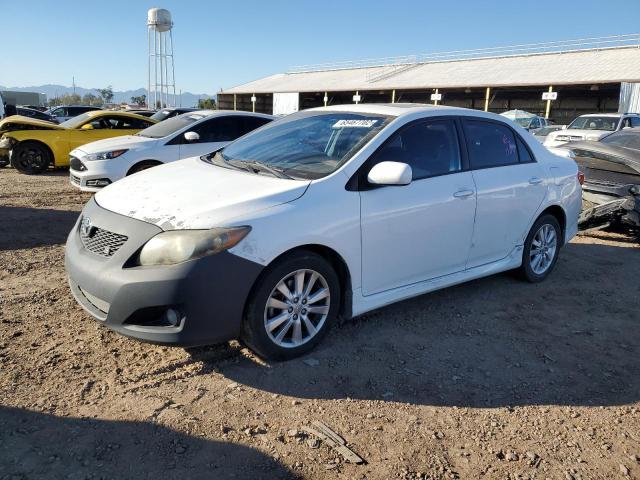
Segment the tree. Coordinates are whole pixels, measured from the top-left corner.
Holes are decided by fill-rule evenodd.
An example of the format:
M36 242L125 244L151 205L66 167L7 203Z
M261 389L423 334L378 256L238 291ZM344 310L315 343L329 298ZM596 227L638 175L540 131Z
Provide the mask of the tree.
M197 107L203 109L210 109L214 110L217 108L216 101L214 98L205 98L203 99L199 99L198 102Z
M113 91L111 84L107 87L102 89L97 89L97 91L102 98L105 104L106 103L110 103L112 102L114 96Z
M86 93L82 98L82 104L87 105L100 105L103 101L95 95L91 93Z
M146 95L142 94L144 95L137 96L133 96L130 98L132 103L137 104L141 106L146 106Z

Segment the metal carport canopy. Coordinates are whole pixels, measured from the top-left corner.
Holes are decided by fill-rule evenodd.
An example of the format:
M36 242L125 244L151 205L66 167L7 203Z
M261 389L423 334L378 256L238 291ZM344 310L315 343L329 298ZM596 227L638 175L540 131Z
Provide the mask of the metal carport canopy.
M242 94L286 92L360 91L373 90L490 87L545 86L629 82L640 82L640 48L633 46L564 52L542 53L462 60L425 62L405 65L396 72L390 70L390 65L277 74L224 90L221 94Z

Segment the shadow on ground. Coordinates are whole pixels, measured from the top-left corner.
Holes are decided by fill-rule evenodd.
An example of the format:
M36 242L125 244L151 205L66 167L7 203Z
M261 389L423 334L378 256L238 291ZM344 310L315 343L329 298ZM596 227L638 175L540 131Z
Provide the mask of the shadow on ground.
M78 217L79 212L41 208L9 207L0 207L0 251L6 250L25 249L46 246L64 244L69 233Z
M299 478L278 462L256 450L235 444L207 440L190 436L151 423L66 418L0 406L0 443L3 451L0 455L0 479L116 478L121 479L225 479L229 478L282 479Z
M522 405L621 405L640 400L640 336L640 250L601 245L571 244L564 249L555 271L544 283L526 284L505 273L426 295L381 309L333 328L322 344L305 358L265 366L241 356L239 362L220 362L229 346L191 351L194 360L204 360L207 369L217 367L229 379L261 390L298 397L331 399L342 398L389 400L424 405L471 407L500 407Z

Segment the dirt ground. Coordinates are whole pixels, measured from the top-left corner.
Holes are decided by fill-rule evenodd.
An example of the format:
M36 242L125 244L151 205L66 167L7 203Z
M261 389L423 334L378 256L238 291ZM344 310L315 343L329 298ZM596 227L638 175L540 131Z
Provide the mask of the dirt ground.
M66 282L63 261L65 239L88 195L77 192L68 183L66 171L29 178L6 168L0 174L0 479L224 479L228 478L389 479L521 478L578 479L640 478L640 250L635 240L623 234L601 233L579 237L563 249L556 270L546 282L531 286L505 273L403 302L338 325L317 350L306 357L285 363L266 364L236 343L190 350L147 345L121 337L98 325L72 299ZM334 450L303 435L302 427L318 419L343 436L351 449L367 461L363 465L347 463Z

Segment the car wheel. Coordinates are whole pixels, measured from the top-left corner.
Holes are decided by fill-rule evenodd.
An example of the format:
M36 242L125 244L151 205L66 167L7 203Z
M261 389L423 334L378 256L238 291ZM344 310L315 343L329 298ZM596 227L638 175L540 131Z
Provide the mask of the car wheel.
M265 359L283 360L296 357L312 349L324 337L337 316L340 303L340 283L338 277L330 263L322 257L311 252L296 252L266 270L256 283L246 308L242 328L241 340L258 354Z
M534 283L542 281L550 274L556 264L561 243L561 228L556 218L552 215L544 215L535 222L528 235L524 246L522 266L520 268L520 273L523 278L528 281Z
M143 161L136 164L132 167L130 169L127 173L127 176L156 166L163 164L161 162L150 160L146 160L148 161Z
M19 142L13 149L11 157L11 162L14 168L20 172L26 174L39 174L46 171L51 162L51 157L47 148L39 142Z

